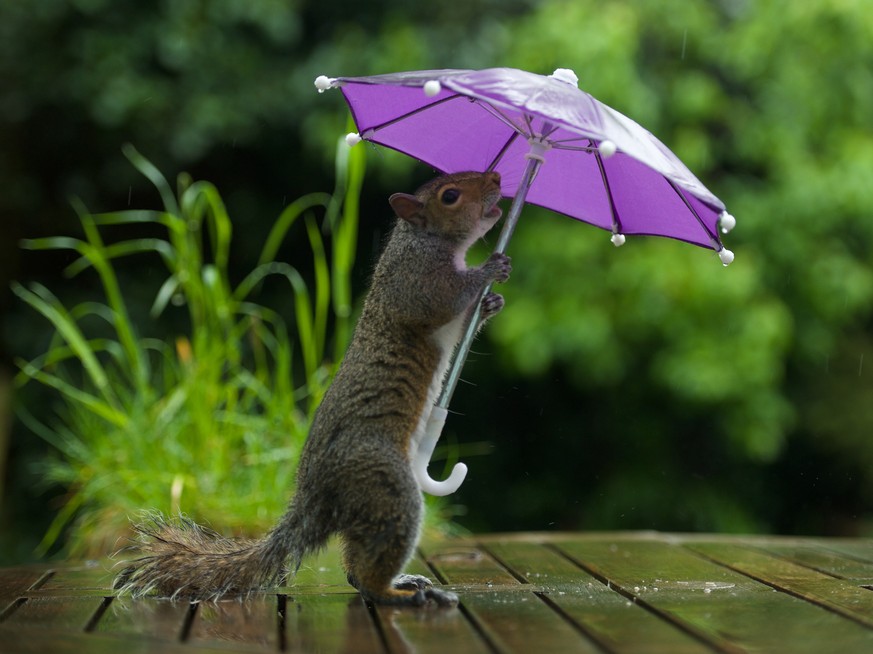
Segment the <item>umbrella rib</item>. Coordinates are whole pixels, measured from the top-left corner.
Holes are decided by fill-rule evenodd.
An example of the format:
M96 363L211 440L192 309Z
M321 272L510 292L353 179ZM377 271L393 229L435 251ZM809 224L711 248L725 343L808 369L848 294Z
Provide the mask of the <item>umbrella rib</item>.
M713 248L717 251L724 247L716 233L714 234L708 227L698 213L678 187L673 181L666 177L663 177L680 198L691 213L709 237L712 243L717 247Z
M615 233L620 234L622 230L622 226L606 172L601 155L592 141L588 141L593 149L593 153L597 162L598 166L609 203L613 221L613 229Z
M527 136L547 140L549 136L558 130L559 126L552 124L549 120L539 115L542 121L542 133L537 134L534 129L533 125L533 121L535 114L524 112L523 117L528 129Z
M416 108L406 113L391 119L383 123L374 126L368 127L364 130L362 130L362 134L370 131L375 132L402 121L412 116L460 97L467 97L460 94L454 94L422 106Z
M598 150L598 148L591 146L575 146L563 145L569 141L554 141L550 143L554 149L557 149L571 151L576 151L592 153Z
M521 134L517 131L512 131L512 132L509 138L491 162L486 169L486 171L493 171L495 167L499 164L503 157L514 142Z
M518 125L510 118L495 106L481 100L475 99L475 102L486 111L515 131L526 136L530 136L533 133L530 130L530 125L528 124L529 131L525 133L523 128Z

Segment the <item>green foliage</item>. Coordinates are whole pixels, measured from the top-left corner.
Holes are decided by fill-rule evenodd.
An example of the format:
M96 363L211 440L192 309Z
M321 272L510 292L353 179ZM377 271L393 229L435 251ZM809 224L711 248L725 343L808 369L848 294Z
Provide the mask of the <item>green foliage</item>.
M744 499L735 478L765 480L767 467L776 472L790 447L809 447L827 457L838 455L847 476L859 475L868 524L873 507L870 420L856 411L871 374L858 363L873 347L872 186L868 181L873 159L873 21L863 2L758 3L732 6L711 2L603 3L556 0L540 3L526 23L516 24L512 64L541 71L575 62L584 87L655 131L728 205L740 225L726 239L738 259L726 270L710 255L676 243L632 238L621 251L612 251L602 234L528 207L510 250L515 264L504 313L488 327L513 375L548 383L548 376L567 376L577 394L621 407L605 435L586 433L594 453L606 437L631 446L627 456L598 467L598 499L592 498L586 523L605 528L628 526L719 530L786 529L778 510L789 510L790 500ZM693 450L683 449L686 428L703 450L719 452L716 468ZM606 419L607 409L596 408L576 424L581 433ZM827 519L798 515L792 528L819 530ZM776 478L777 496L790 497L792 480ZM616 506L640 508L631 521ZM836 512L853 512L859 530L865 521L849 506ZM550 48L532 47L538 39L547 39ZM554 423L546 423L544 434L554 433ZM644 451L648 466L635 463ZM632 425L645 424L644 437ZM811 445L791 445L792 437Z
M268 238L257 266L234 286L228 268L233 225L216 188L208 182L193 182L185 174L179 178L178 199L157 169L130 146L124 150L129 160L159 190L164 209L93 214L77 207L85 238L55 237L26 241L30 250L71 250L79 256L66 270L70 277L94 269L100 280L106 302L87 301L68 309L46 286L14 286L16 294L51 322L56 334L45 354L21 365L20 384L32 379L54 389L64 401L56 421L34 416L34 406L22 415L27 424L59 450L45 474L69 488L69 496L42 544L47 550L71 522L75 524L70 546L73 553L105 552L126 529L128 518L141 510L185 511L235 532L264 531L278 517L293 489L296 464L310 421L349 337L350 275L354 255L364 155L338 147L338 184L333 194L317 193L299 199L284 210ZM118 259L134 255L157 255L169 273L152 302L151 315L156 320L172 306L186 308L188 332L171 343L141 334L145 327L134 323L114 267ZM315 261L312 285L294 267L275 259L278 246L302 215ZM271 276L286 282L294 300L295 329L291 332L280 314L254 301L253 294ZM136 238L106 244L101 233L106 228L157 225L166 232L166 238ZM333 237L330 256L312 212L322 208ZM330 331L334 332L334 355L327 354Z
M725 202L740 224L725 240L738 257L727 270L707 251L656 239L632 239L619 251L609 246L608 235L528 206L509 251L515 263L504 313L490 323L476 348L495 356L471 358L464 375L479 386L461 385L446 435L469 449L471 440L494 441L492 456L474 463L459 500L469 505L466 523L478 529L608 528L627 527L856 533L873 529L873 443L867 405L873 376L873 184L873 15L866 0L733 2L728 0L543 0L539 2L482 0L444 6L397 2L361 3L190 2L186 4L48 0L37 4L0 3L0 172L5 182L0 207L13 217L0 267L14 261L16 234L68 233L57 221L72 190L89 203L123 202L132 183L112 160L121 139L150 145L149 156L166 169L197 168L199 176L242 191L233 201L254 225L282 195L301 196L330 174L329 154L348 113L339 94L316 94L311 83L316 75L368 74L418 68L515 66L546 74L558 67L575 68L582 87L655 132ZM387 193L414 188L413 164L401 156L372 147L372 173L361 201L362 223L358 260L372 261ZM118 395L113 359L128 355L130 336L83 335ZM360 286L332 290L328 320L341 334L323 346L337 358L349 305ZM12 352L27 351L39 335L11 302L3 313ZM115 409L81 363L88 386L64 379L111 415ZM313 285L308 322L317 336L326 304ZM112 316L86 303L90 324L112 326ZM295 375L318 366L318 355L294 356ZM129 314L154 301L124 290ZM150 349L141 366L153 376L160 358ZM230 258L227 275L240 280L250 274ZM235 233L235 247L247 248L246 234ZM73 358L76 340L59 342ZM307 249L314 223L304 221ZM61 311L46 295L47 310Z

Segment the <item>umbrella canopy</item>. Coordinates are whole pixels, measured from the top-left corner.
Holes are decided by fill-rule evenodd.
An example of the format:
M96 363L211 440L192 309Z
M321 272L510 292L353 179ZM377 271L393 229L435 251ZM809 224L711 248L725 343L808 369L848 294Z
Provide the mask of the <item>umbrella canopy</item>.
M352 140L363 139L406 153L445 173L494 170L501 174L504 197L516 196L531 156L539 156L545 163L528 189L524 200L611 231L618 246L626 235L653 235L673 238L716 250L726 265L734 257L721 243L719 228L730 229L734 223L722 204L663 143L634 121L577 88L574 73L562 68L550 77L510 68L481 69L420 71L363 77L319 78L316 83L320 90L338 86L347 100L359 132Z
M430 70L363 77L317 78L315 84L319 91L340 87L360 132L347 136L350 146L364 139L408 154L445 173L468 171L495 171L501 174L502 195L514 198L494 251L504 252L526 201L611 231L613 245L623 245L626 235L652 235L673 238L715 250L724 265L731 263L734 254L723 246L718 231L727 232L736 224L722 202L709 191L668 148L640 125L579 89L576 74L564 68L546 77L508 67L480 70ZM481 303L475 305L438 399L428 417L426 431L413 435L413 471L422 490L440 496L456 491L466 475L466 465L457 463L447 481L431 480L426 469L447 415L447 408L479 324Z

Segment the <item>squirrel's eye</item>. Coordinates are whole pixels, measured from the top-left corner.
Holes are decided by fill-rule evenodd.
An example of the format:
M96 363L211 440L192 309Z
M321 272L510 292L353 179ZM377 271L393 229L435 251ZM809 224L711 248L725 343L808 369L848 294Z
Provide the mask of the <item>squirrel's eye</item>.
M446 205L451 205L456 203L460 197L461 193L458 189L454 188L451 188L444 190L440 197L441 202Z

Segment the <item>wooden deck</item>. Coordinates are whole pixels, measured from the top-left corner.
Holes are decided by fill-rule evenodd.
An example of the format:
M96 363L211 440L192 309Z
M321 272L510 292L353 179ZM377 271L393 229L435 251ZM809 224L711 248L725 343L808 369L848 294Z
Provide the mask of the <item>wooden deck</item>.
M328 553L306 562L293 587L275 589L248 599L196 604L155 599L136 600L115 598L109 588L113 574L107 563L0 569L0 652L314 652L463 654L467 652L658 652L668 654L700 652L873 652L873 540L698 536L639 533L610 534L529 534L454 541L423 550L409 571L425 574L461 595L461 605L455 609L400 609L369 606L346 584L335 555Z

